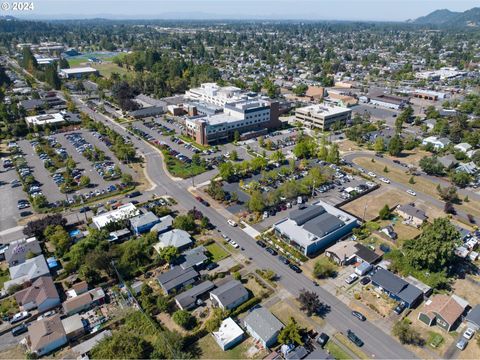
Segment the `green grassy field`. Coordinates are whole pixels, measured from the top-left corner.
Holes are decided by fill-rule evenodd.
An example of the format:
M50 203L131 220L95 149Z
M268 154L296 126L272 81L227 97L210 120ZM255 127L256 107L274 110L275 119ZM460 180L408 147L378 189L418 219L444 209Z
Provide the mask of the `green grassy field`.
M352 358L345 351L332 341L330 341L326 344L325 349L337 360L346 360Z
M206 171L205 167L191 163L190 164L184 163L168 154L166 151L162 151L165 157L166 163L168 170L173 176L178 177L185 179L194 176L198 175Z
M229 256L229 254L217 244L216 243L212 243L212 244L206 246L207 251L212 255L211 261L216 262L217 262Z

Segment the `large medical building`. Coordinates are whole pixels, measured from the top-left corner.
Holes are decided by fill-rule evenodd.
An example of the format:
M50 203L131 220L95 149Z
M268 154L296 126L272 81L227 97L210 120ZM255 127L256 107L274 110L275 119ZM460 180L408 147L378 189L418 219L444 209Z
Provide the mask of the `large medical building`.
M220 87L215 84L207 83L198 88L187 91L185 97L195 108L196 115L186 118L185 123L187 135L193 138L198 143L204 145L232 140L236 131L239 133L242 140L266 134L269 129L280 126L278 118L280 111L278 102L251 94L244 93L237 87Z
M351 120L352 109L324 103L325 104L317 104L299 108L296 109L295 114L295 120L310 128L319 128L324 131L330 130L333 124L337 123L337 122L344 126Z

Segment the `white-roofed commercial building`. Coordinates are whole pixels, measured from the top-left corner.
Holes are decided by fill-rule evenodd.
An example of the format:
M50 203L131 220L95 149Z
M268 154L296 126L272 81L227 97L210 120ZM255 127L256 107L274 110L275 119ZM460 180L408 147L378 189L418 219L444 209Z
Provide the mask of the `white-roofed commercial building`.
M59 125L65 123L65 121L64 116L60 113L54 113L52 114L46 114L31 116L29 116L25 118L26 122L29 127L36 125L36 126L55 125Z
M88 77L91 75L97 75L98 77L98 70L92 67L80 67L76 68L60 69L59 74L62 77L68 79L79 79Z
M94 217L92 219L93 224L98 228L96 229L102 229L106 225L111 222L115 222L116 221L129 219L136 216L140 213L138 209L131 203L127 203L118 207L117 209L110 211Z
M295 120L310 128L319 128L324 131L329 130L333 124L338 123L345 126L351 118L352 110L348 108L322 103L324 104L317 104L295 109Z

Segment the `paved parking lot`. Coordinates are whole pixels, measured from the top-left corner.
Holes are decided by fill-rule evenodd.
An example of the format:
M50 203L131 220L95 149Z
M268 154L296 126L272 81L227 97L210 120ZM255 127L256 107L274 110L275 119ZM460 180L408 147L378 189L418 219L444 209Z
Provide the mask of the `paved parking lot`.
M20 218L20 211L31 211L31 207L23 210L17 210L17 204L18 200L27 199L27 195L23 191L22 187L20 186L12 188L10 182L15 179L19 180L17 172L13 168L9 170L0 170L0 198L2 202L2 206L0 206L0 231L8 229L16 226L17 222Z
M399 111L378 106L374 106L367 104L359 104L352 107L353 114L359 113L357 114L362 115L366 113L370 113L372 120L387 120L387 123L391 124L395 121L394 115L400 113Z
M44 166L42 161L37 154L28 140L20 140L18 144L24 155L27 162L31 169L33 173L34 178L42 185L41 188L42 193L44 194L49 202L53 202L67 199L66 196L60 192L59 187L55 183L52 178L50 173Z

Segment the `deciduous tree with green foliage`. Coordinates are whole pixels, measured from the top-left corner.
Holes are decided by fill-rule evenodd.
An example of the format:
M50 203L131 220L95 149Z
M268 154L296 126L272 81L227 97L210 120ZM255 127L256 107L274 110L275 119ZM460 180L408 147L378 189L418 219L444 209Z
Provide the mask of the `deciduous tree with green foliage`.
M280 344L295 345L303 345L302 336L301 334L302 330L298 324L293 317L290 317L289 321L281 331L278 336L278 341Z

